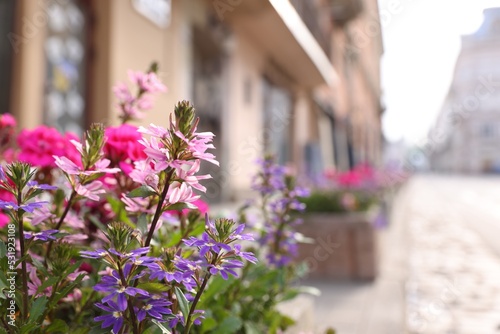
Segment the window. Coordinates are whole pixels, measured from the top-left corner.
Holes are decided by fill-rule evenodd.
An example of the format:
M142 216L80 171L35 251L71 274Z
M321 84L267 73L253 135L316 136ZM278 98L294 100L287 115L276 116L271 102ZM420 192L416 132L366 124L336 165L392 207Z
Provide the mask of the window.
M46 68L44 118L46 124L57 128L61 131L70 131L81 135L85 126L85 109L86 59L85 55L86 45L86 31L87 27L85 7L77 0L69 0L67 1L54 1L49 3L48 14L47 36L44 45L46 60Z
M277 163L284 164L291 161L291 128L292 124L291 120L292 114L293 102L290 94L287 90L274 85L268 81L264 79L264 98L263 102L264 114L264 140L266 153L271 153L276 155Z
M2 40L0 44L0 113L11 112L10 107L11 84L12 74L12 66L13 48L8 39L9 34L13 32L13 23L15 7L15 0L0 0L0 35Z

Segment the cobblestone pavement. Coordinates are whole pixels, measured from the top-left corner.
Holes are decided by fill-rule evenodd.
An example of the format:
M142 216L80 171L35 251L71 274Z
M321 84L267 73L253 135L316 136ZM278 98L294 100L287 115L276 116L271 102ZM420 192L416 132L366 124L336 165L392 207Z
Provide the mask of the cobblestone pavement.
M500 178L468 178L425 176L419 176L410 181L406 206L403 215L407 225L408 241L408 268L405 289L406 308L405 317L408 333L437 334L500 334Z

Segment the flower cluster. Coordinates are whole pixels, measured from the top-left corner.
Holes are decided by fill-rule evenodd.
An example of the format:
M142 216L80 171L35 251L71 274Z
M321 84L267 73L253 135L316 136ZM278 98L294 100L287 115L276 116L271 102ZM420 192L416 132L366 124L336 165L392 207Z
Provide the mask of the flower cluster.
M296 185L295 178L283 167L276 164L272 156L268 156L257 162L260 168L252 183L252 188L260 193L261 203L257 205L261 208L262 224L258 227L261 231L261 236L259 242L262 246L266 247L267 252L266 256L270 264L278 266L285 266L289 264L297 254L297 235L293 228L301 221L293 217L293 212L300 212L304 210L305 206L299 199L308 195L308 191L306 189Z
M144 111L149 110L153 107L153 103L152 94L163 92L167 90L165 85L160 81L156 74L157 70L157 65L153 64L149 70L145 73L136 71L128 71L129 80L139 88L136 94L132 93L126 84L122 83L117 84L113 89L114 94L118 100L118 105L120 113L120 117L123 123L131 120L140 119L144 116Z
M123 125L105 128L102 124L93 124L81 139L69 133L63 135L53 128L42 126L15 134L15 120L8 115L0 116L0 149L2 163L19 160L0 168L0 224L9 226L0 232L3 238L0 242L0 262L7 263L18 288L7 298L0 299L4 312L12 303L11 321L0 324L6 332L14 332L12 325L29 333L62 332L88 332L88 322L95 322L93 332L132 333L167 331L189 333L193 325L200 325L205 316L205 309L198 309L201 296L211 284L211 277L226 279L238 276L246 261L253 264L258 260L251 252L244 251L241 243L253 241L252 236L243 232L246 227L227 219L208 220L208 208L199 195L207 190L202 182L212 176L200 172L204 162L220 165L213 153L213 133L198 131L198 119L192 106L186 100L177 104L166 128L154 125L139 128L125 123L140 117L142 112L152 107L151 95L167 90L156 75L157 68L153 66L147 73L130 72L129 76L139 92L134 95L123 85L114 88L119 100ZM0 278L4 283L7 279L2 271Z

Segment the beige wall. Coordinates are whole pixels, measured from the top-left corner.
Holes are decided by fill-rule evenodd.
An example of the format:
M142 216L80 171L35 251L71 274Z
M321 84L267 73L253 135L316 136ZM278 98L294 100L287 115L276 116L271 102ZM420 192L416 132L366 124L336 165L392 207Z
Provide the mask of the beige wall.
M46 23L46 12L42 1L18 0L17 7L15 33L19 40L18 49L14 47L14 69L12 75L13 79L12 100L11 112L16 116L20 127L32 128L40 124L43 120L43 101L45 60L43 50L43 44L45 35Z

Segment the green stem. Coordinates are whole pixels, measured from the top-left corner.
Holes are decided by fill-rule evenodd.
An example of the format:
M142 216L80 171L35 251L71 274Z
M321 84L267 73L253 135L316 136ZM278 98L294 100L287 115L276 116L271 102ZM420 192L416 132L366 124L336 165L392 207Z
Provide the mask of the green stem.
M139 334L137 319L133 306L131 299L127 296L127 301L130 318L130 320L132 324L132 330L134 334ZM128 284L120 264L119 263L118 268L119 273L122 283L122 285L126 287Z
M160 197L151 225L147 238L145 242L144 247L148 247L150 245L154 232L155 229L163 210L163 204L165 200L169 187L170 181L175 170L171 170L167 175L165 182L164 188L160 196Z
M207 272L206 276L205 276L201 286L196 295L191 306L186 322L186 326L187 326L184 334L189 334L192 326L191 319L194 312L196 308L196 306L211 276L210 272Z
M96 294L96 292L97 291L93 290L86 302L80 309L76 315L73 321L74 323L78 323L85 310L92 305L93 305L94 300L93 300Z
M69 211L72 206L77 194L75 190L73 190L68 201L64 211L55 227L56 231L60 229ZM45 264L50 258L51 252L53 245L53 240L51 240L47 246L46 259Z
M22 310L23 308L22 316L23 324L26 320L28 315L28 297L27 270L27 266L25 257L26 253L25 244L24 233L23 216L23 212L17 211L17 220L19 228L20 249L21 253L21 258L22 260L21 265L22 291L22 295L23 305ZM21 203L20 197L17 202Z

